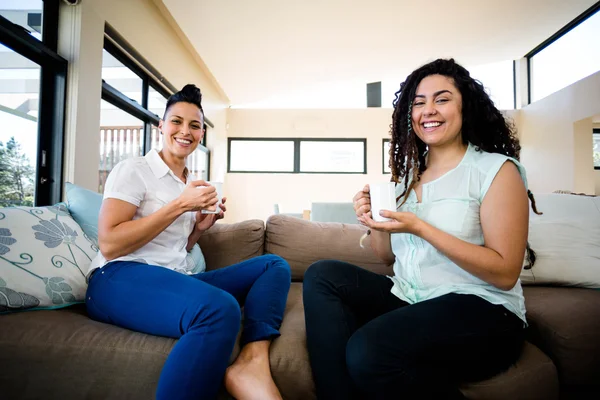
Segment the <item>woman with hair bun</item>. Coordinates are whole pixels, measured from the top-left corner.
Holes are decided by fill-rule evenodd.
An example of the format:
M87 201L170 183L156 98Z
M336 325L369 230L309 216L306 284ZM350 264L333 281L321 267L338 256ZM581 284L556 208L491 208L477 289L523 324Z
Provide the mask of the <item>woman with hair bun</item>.
M277 255L264 255L224 268L193 275L186 263L186 255L202 234L224 216L226 198L222 199L219 213L201 213L202 210L217 211L217 194L215 188L208 183L191 175L186 167L186 160L196 149L204 134L204 118L200 89L193 85L187 85L168 99L164 116L159 123L163 144L162 151L152 150L144 156L125 160L116 165L107 178L98 227L100 251L90 267L86 303L90 317L99 321L154 335L178 338L162 369L156 393L156 399L215 399L224 380L227 391L237 399L282 399L270 373L269 350L271 341L278 336L291 279L289 263ZM240 354L231 366L229 361L240 327L241 305L245 305Z

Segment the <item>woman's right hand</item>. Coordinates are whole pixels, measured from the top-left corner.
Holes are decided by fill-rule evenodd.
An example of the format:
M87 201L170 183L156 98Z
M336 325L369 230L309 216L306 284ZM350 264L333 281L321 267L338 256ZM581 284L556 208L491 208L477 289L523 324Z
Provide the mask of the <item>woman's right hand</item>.
M357 217L362 217L366 212L371 218L371 212L370 189L368 183L367 185L353 197L353 207L355 211Z
M179 197L179 199L186 211L193 211L206 210L215 211L218 200L216 188L203 180L197 180L189 182L189 183Z

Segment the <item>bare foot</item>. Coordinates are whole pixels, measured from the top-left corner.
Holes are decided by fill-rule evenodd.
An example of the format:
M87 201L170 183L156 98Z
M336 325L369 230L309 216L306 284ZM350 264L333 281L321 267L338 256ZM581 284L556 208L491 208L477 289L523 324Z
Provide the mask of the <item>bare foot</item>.
M229 393L238 400L282 400L281 395L272 378L270 370L269 361L267 357L257 357L247 358L239 357L231 366L227 368L225 376L225 387Z

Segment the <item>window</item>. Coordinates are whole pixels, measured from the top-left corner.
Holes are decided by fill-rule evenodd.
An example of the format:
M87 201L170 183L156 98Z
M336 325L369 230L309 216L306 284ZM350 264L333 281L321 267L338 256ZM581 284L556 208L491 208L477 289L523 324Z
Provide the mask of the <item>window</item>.
M594 169L596 170L600 170L600 129L593 129L593 149Z
M322 140L316 141L302 140L300 143L300 172L341 173L366 173L365 161L366 157L365 150L366 145L365 141L347 140L342 141L338 140L334 141Z
M42 41L43 17L43 11L44 5L42 0L4 0L2 3L2 8L0 11L0 15L14 24L19 26L23 29L30 35L38 40Z
M507 110L515 108L514 75L513 60L504 61L476 66L466 67L473 78L479 80L484 86L488 94L498 109Z
M56 53L58 17L58 0L40 1L4 1L0 15L0 122L2 128L0 132L0 206L23 205L48 205L60 201L62 190L62 152L64 133L64 111L66 87L67 61Z
M293 140L266 139L240 139L230 138L228 141L228 172L294 172L294 154L295 144Z
M527 55L530 77L530 101L536 101L549 95L563 88L600 70L600 20L600 2L591 8L556 34Z
M382 144L382 161L383 159L382 172L385 174L391 173L391 169L389 165L389 163L390 157L389 152L391 145L390 139L383 139Z
M295 173L366 173L366 139L316 138L288 138L284 139L266 138L228 138L228 172Z
M143 156L151 149L162 149L162 138L158 129L159 120L164 112L168 97L177 90L140 55L116 32L106 24L102 71L102 89L100 143L100 157L98 191L103 192L105 180L112 169L118 162L130 157ZM206 134L200 146L187 160L190 172L205 180L209 179L210 152L205 146ZM212 123L205 116L205 130L208 126L213 127Z

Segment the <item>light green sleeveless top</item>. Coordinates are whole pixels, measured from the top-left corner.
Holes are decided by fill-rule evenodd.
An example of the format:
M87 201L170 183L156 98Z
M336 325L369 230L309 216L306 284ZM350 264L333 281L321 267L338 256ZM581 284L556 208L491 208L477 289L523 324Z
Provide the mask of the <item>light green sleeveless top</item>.
M480 219L480 206L494 178L503 164L508 160L516 164L527 188L526 174L523 167L517 160L503 155L476 150L475 146L469 144L466 153L458 166L435 180L422 185L422 200L418 203L414 189L400 210L414 213L421 219L437 228L463 240L478 245L484 245L484 239ZM417 236L406 233L391 234L391 243L395 258L392 294L411 304L452 293L476 295L494 304L502 305L520 318L526 323L524 299L520 279L511 290L505 291L491 285L462 269L426 241ZM396 196L402 193L404 185L396 185Z

